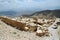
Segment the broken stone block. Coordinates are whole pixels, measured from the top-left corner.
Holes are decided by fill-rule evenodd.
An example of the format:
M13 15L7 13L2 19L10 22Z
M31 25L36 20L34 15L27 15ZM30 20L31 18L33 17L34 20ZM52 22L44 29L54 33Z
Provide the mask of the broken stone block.
M20 30L25 30L26 32L25 26L26 25L20 22L18 22L14 20L2 17L0 17L2 20L0 20L6 23L6 24L11 26L14 27L20 28Z

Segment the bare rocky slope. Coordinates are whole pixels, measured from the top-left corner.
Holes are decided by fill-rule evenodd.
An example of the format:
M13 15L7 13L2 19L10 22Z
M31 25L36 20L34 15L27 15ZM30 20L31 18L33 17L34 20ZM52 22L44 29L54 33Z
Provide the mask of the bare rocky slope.
M0 16L0 40L60 40L60 18L57 18L58 16L57 14L55 15L54 13L57 13L58 12L59 15L59 12L58 12L59 10L53 10L52 12L51 10L46 10L46 11L36 12L36 13L34 13L34 14L27 17L27 15L25 16L25 15L19 17L12 18L7 16ZM57 16L56 15L57 15ZM22 29L22 30L21 30Z
M55 16L60 18L60 9L55 9L57 10L46 10L34 12L33 14L29 15L24 15L22 16L27 16L27 17L35 15L39 16L37 15L41 14L45 15L52 14L51 16L55 15Z
M48 32L49 32L49 36L44 36L42 30L41 29L37 29L37 31L36 32L29 32L32 31L33 29L28 31L21 31L21 30L16 29L10 25L6 24L6 22L8 22L7 20L6 22L3 22L2 19L0 19L0 40L59 40L60 38L59 38L60 37L60 26L55 23L60 22L60 18L54 18L56 20L52 22L49 23L53 23L51 25L49 24L49 25L48 24L46 25L46 22L50 21L48 19L44 19L44 20L40 19L40 17L37 18L37 22L40 22L40 23L42 22L44 25L39 24L38 27L45 28L46 27L48 29ZM37 25L34 24L33 23L35 20L31 18L19 17L18 18L9 18L9 17L4 17L12 20L15 20L22 23L26 23L26 24L31 25L30 27L32 28ZM36 32L39 34L37 37ZM35 16L32 17L34 18ZM28 21L27 19L29 19ZM44 20L46 20L45 22ZM58 27L57 29L56 27ZM22 18L20 19L20 18ZM45 26L43 27L43 26ZM45 17L44 18L45 18ZM30 24L29 24L30 23ZM32 24L33 24L33 25ZM47 25L48 25L48 26ZM49 25L50 25L50 26ZM27 27L27 26L26 27ZM32 26L32 27L31 26ZM44 31L44 30L43 31ZM42 33L42 34L41 34Z

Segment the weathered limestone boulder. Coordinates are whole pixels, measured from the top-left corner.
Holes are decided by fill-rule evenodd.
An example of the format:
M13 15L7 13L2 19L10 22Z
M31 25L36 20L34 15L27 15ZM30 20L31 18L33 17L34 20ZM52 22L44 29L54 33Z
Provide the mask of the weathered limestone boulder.
M0 20L11 26L19 28L22 30L25 30L26 32L25 26L26 25L20 22L18 22L14 20L2 17L0 17L2 19Z
M38 27L36 33L36 35L41 37L42 36L49 36L49 33L47 28L45 26L44 28Z

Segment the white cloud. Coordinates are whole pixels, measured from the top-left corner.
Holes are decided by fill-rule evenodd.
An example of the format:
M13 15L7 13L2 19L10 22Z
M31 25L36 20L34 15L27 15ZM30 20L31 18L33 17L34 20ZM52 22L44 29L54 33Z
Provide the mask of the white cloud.
M54 9L58 7L60 7L60 0L42 0L44 1L40 0L41 1L37 0L39 1L33 0L0 0L0 11L7 10L20 10L18 11L27 10L34 10L38 9L36 10L43 9L52 9L53 8Z

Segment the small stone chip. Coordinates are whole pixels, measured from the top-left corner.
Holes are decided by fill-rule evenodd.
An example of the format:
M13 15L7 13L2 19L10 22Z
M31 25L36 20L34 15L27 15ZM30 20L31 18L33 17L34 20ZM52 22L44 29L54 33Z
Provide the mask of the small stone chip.
M42 30L37 30L37 33L42 33Z
M25 27L25 29L30 29L27 27Z
M13 34L18 34L15 32L13 32Z

